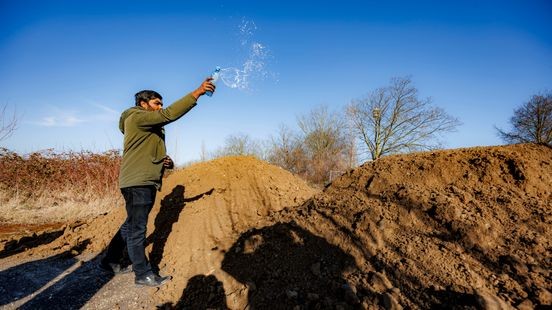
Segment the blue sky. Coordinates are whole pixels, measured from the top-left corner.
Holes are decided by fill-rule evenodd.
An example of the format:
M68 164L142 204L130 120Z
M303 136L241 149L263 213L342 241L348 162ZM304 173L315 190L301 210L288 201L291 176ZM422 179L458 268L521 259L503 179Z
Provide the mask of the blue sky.
M324 103L336 111L374 89L388 84L391 77L410 75L422 97L432 97L434 103L463 122L457 132L446 135L448 148L501 144L493 126L505 127L514 109L529 99L532 94L552 88L552 1L207 1L32 1L0 0L0 106L5 104L19 116L19 126L14 135L0 144L23 154L42 149L101 151L122 147L122 136L118 130L118 119L121 112L134 104L132 95L141 89L154 89L161 93L166 105L196 88L216 66L241 68L250 55L250 43L261 43L268 51L270 56L264 59L266 77L252 76L247 90L233 89L220 84L214 97L201 97L198 106L182 119L166 127L168 151L179 164L199 158L203 144L209 151L221 146L228 135L242 133L257 139L265 139L276 133L280 123L295 127L297 117ZM243 30L244 24L254 25L246 35Z

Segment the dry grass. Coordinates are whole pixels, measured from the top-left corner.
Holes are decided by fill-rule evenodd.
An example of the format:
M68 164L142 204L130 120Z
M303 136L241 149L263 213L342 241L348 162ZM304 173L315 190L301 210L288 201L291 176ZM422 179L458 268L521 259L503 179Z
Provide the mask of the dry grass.
M99 154L84 151L56 153L50 149L22 156L3 148L0 151L0 195L1 221L28 223L65 221L88 217L108 211L118 205L122 205L123 201L118 186L118 177L121 158L119 151L114 150Z

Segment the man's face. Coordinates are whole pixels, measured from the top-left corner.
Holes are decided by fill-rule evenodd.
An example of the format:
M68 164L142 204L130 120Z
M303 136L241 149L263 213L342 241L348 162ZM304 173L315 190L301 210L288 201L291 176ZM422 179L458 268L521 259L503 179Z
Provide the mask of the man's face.
M148 111L156 111L162 109L163 103L161 99L155 98L148 101L149 102L142 101L140 104L142 107Z

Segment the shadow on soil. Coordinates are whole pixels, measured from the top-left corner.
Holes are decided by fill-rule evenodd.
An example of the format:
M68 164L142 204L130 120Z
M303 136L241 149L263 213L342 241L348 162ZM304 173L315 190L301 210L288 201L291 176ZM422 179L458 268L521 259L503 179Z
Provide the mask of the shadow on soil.
M39 294L35 296L17 309L77 309L81 308L106 284L113 278L113 274L100 270L97 266L99 259L104 253L100 253L92 259L82 264L76 269Z
M288 223L279 223L259 229L252 229L242 234L225 255L222 264L222 269L249 288L248 302L251 309L292 309L296 306L306 309L319 309L334 308L340 306L345 309L351 308L359 302L352 295L352 290L344 278L344 272L358 268L353 257L324 239L314 235L292 221Z
M201 199L203 196L212 194L213 189L190 198L185 198L185 186L181 185L176 185L172 191L161 200L159 213L157 215L154 222L155 228L151 235L148 236L146 243L147 245L153 243L151 251L149 255L150 264L155 271L159 271L158 265L161 261L167 239L171 232L174 224L178 221L180 214L185 207L186 203L195 201Z
M369 305L389 308L394 303L405 305L405 301L398 297L391 303L388 297L392 290L388 289L387 292L379 293L365 283L373 284L376 273L386 275L393 287L400 288L400 292L418 306L425 309L483 309L476 295L470 291L458 286L449 286L442 290L436 290L431 283L423 283L417 278L410 276L403 267L397 267L404 262L390 261L378 251L372 252L365 249L371 248L365 244L366 240L336 219L335 206L319 204L312 199L299 208L298 213L310 217L312 212L316 212L337 232L343 233L351 240L351 244L356 247L375 271L361 272L357 277L365 279L358 281L356 288L358 297L368 301ZM405 257L404 250L387 245L387 250L397 253L397 257ZM413 262L419 270L424 270L428 275L434 272L417 262ZM355 227L357 223L350 226ZM400 204L399 207L406 207Z
M228 309L226 299L225 291L222 282L217 279L214 275L204 276L206 275L196 275L189 280L185 289L184 290L180 299L176 304L167 303L157 308L160 309L205 309L222 310Z
M32 294L54 279L59 276L77 262L76 256L80 254L89 245L89 240L87 240L64 252L54 256L38 260L25 263L12 267L0 272L0 282L2 285L0 288L0 306L8 304L24 298ZM56 297L51 289L53 287L57 287L62 283L67 283L67 278L69 278L75 273L73 272L52 286L36 296L19 308L22 309L59 308L64 308L68 303L66 291L59 293L60 297L56 304ZM78 297L76 302L71 302L72 305L84 305L80 303ZM79 296L84 294L79 292ZM82 285L79 290L82 290Z
M11 240L6 243L3 250L0 253L0 259L22 252L28 249L36 247L41 245L50 243L59 237L64 234L64 229L54 231L44 232L38 235L34 234L31 236L25 236L18 240Z

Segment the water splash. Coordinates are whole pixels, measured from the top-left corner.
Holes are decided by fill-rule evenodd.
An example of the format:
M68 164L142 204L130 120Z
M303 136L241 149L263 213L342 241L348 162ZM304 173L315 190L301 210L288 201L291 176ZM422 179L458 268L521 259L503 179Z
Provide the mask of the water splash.
M241 23L238 28L239 29L239 33L240 41L241 45L244 46L248 45L249 41L253 36L254 32L258 29L256 25L253 21L249 21L244 18L243 18Z
M263 80L272 74L267 68L267 62L271 57L271 53L267 46L259 42L252 40L254 33L257 29L257 27L254 22L243 19L239 29L240 42L242 46L247 48L246 56L247 56L240 67L229 67L221 69L220 74L220 78L226 86L236 89L245 90L250 90L250 85L252 80Z

